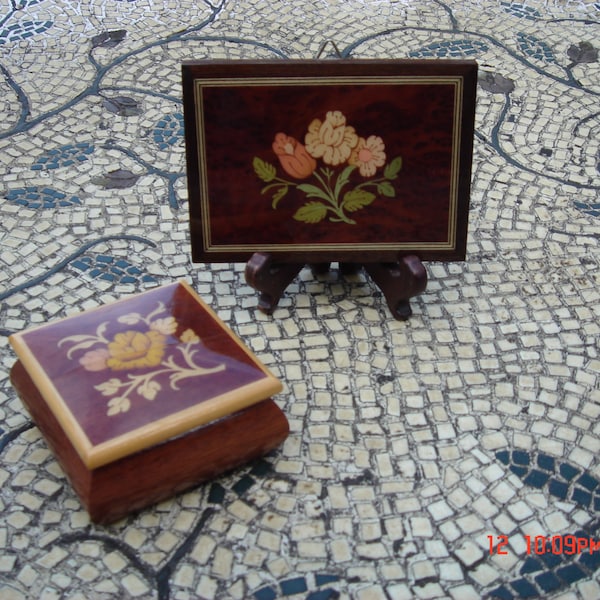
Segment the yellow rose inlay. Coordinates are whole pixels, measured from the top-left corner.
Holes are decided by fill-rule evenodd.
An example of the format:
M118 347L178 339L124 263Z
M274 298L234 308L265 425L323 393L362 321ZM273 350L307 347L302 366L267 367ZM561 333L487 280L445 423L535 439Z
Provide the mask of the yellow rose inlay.
M82 368L99 376L108 371L106 378L93 387L104 397L108 399L105 415L115 418L136 408L139 398L152 402L167 398L167 388L177 391L181 381L225 371L226 363L214 364L215 353L205 348L199 335L190 326L175 336L182 326L160 301L157 307L146 316L133 312L117 317L117 323L131 327L142 324L141 331L132 329L107 335L108 321L101 323L94 334L79 334L68 336L58 342L59 347L64 343L72 344L66 355L71 360L74 352L83 351L78 361ZM213 366L203 366L195 361L203 361L204 356ZM110 371L119 371L123 374L111 375Z
M108 350L110 357L106 360L106 365L113 370L121 370L137 368L150 367L160 364L165 351L166 339L164 335L157 331L151 330L145 333L134 331L130 331L116 334L114 340L108 344Z
M272 148L285 172L283 177L278 175L277 167L258 156L253 156L252 165L257 176L265 183L259 193L271 195L271 205L274 210L292 189L296 191L295 197L308 200L291 215L296 220L312 226L328 219L331 223L359 224L350 215L364 209L379 199L396 198L397 191L394 183L402 166L402 156L396 156L386 165L387 156L383 139L376 135L361 138L354 127L348 124L345 114L339 110L328 110L324 119L315 118L310 121L304 140L304 145L296 138L280 131L276 133ZM291 176L294 180L287 179L286 175ZM357 174L364 179L359 181Z

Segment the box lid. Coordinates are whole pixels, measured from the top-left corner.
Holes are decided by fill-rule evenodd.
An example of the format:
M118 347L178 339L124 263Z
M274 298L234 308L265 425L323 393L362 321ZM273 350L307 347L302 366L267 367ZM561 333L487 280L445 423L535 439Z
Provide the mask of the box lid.
M186 282L178 282L125 298L120 301L15 334L9 338L16 353L87 467L97 468L247 407L281 391L282 384L197 295Z

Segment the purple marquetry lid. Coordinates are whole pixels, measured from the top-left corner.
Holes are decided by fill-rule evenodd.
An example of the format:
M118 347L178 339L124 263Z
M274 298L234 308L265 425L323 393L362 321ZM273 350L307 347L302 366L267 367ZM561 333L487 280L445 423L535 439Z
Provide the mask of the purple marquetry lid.
M17 355L88 468L96 468L243 409L281 391L282 385L185 282L178 282L129 297L108 305L12 335L10 341Z

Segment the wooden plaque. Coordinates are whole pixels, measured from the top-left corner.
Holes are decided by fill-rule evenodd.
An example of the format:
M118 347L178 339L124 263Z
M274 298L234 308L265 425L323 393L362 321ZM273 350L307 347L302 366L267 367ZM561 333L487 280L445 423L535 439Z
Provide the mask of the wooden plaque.
M186 62L182 68L192 253L194 262L247 262L254 253L268 253L279 262L361 261L366 262L396 261L402 256L413 255L423 260L464 260L466 250L477 69L475 61L441 60L326 60L322 61Z

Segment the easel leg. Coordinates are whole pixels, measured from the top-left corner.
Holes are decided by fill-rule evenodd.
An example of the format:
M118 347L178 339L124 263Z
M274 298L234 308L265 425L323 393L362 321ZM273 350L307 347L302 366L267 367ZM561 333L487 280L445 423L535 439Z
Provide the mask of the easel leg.
M313 263L309 264L312 274L316 277L320 275L324 275L328 273L330 269L330 262L324 262L320 263Z
M358 263L339 263L340 274L343 276L353 276L358 274L362 268L362 265Z
M427 284L427 273L419 258L411 255L403 257L396 263L367 263L362 266L366 272L383 293L393 317L398 320L407 320L412 313L408 299L424 292ZM260 293L258 309L267 314L272 314L285 290L303 268L304 263L276 263L270 253L255 253L247 263L245 271L246 282ZM343 275L355 275L360 269L362 265L355 263L340 263L340 270ZM329 263L310 264L313 274L325 274L329 268Z
M397 263L368 263L363 265L365 270L384 294L389 308L395 319L404 321L408 319L412 313L409 302L410 298L421 293L426 289L427 281L427 273L419 258L413 255L404 257Z
M272 314L276 307L284 291L297 275L303 267L303 263L275 263L271 254L267 253L255 253L247 263L245 271L245 277L248 284L260 292L260 297L258 303L258 309L267 314Z

